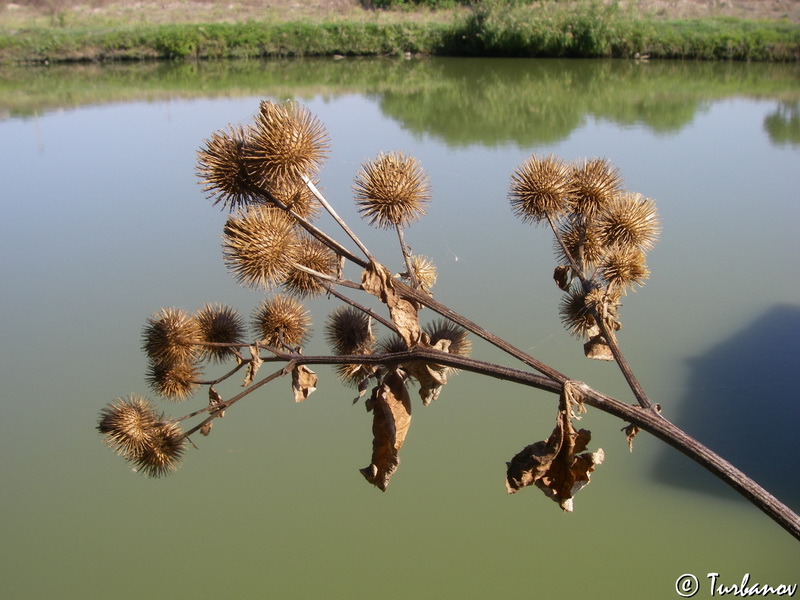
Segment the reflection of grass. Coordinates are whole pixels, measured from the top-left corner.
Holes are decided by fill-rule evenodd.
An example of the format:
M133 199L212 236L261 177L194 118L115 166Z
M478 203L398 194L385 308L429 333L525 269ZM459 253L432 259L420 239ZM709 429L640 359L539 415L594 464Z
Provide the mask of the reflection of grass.
M544 60L532 61L485 59L467 61L451 60L433 61L429 67L432 72L428 86L420 86L410 93L398 88L389 90L381 96L381 109L412 131L441 137L451 144L502 144L511 142L526 146L563 139L589 116L623 125L643 125L656 132L676 131L690 123L698 111L710 102L733 96L776 99L788 104L800 102L800 89L797 85L800 69L797 65L753 64L708 62L702 63L661 62L644 64L631 61L582 61Z
M347 17L290 22L260 19L243 22L173 23L107 22L75 18L64 12L62 18L54 17L49 25L20 23L0 25L0 62L161 58L246 58L271 56L376 55L411 53L495 56L601 57L649 54L653 57L795 61L800 53L800 27L787 22L755 22L732 19L664 20L623 11L614 2L606 5L588 0L575 3L532 3L483 0L472 11L459 10L449 18L423 16L412 10L407 17L379 18Z
M50 109L111 102L192 97L244 95L305 98L363 92L378 98L383 111L411 131L435 135L453 145L511 143L526 145L562 139L589 116L625 125L640 124L659 132L674 131L688 124L703 105L722 98L740 96L771 98L790 108L800 102L799 65L703 62L699 63L671 62L528 60L500 59L357 59L353 60L297 59L273 61L215 61L7 68L0 80L0 114L21 115L40 113ZM781 136L791 138L792 127L781 127Z

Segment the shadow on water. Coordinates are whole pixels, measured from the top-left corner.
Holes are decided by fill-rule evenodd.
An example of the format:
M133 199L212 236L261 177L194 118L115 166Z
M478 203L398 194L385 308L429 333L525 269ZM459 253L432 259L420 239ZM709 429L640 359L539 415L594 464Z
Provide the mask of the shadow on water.
M691 359L686 399L682 405L683 409L675 421L677 425L729 461L792 508L800 509L800 481L794 464L800 415L796 380L800 367L800 306L778 305L733 336L713 347L704 355ZM707 493L722 494L727 488L692 461L671 449L665 449L656 466L654 478L665 483L700 490Z

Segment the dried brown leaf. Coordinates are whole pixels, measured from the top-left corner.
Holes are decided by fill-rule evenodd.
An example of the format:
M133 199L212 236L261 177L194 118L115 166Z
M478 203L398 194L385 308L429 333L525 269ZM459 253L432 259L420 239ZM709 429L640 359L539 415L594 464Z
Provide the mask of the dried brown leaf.
M225 413L224 408L219 406L223 403L221 395L215 390L213 387L209 387L208 393L209 397L209 413L218 413L218 417L220 418L224 417Z
M584 345L584 353L587 358L595 360L612 361L614 357L610 347L602 335L598 334L590 338Z
M553 276L556 283L561 290L565 291L569 290L572 279L572 273L570 267L564 265L560 265L555 268Z
M316 390L317 380L317 374L304 365L298 365L292 371L292 386L294 394L294 398L295 402L301 402L309 397L308 396Z
M628 443L629 449L632 453L633 447L633 441L636 436L642 429L632 423L621 429L626 433L626 439ZM654 404L652 408L656 413L660 414L662 409L660 404Z
M626 438L629 447L629 451L632 452L633 448L633 441L636 436L640 430L638 426L631 424L630 424L622 429L626 434Z
M263 363L263 360L261 359L258 344L254 344L249 347L251 355L251 358L248 364L245 378L242 387L246 387L252 383L260 367Z
M409 349L413 348L419 343L421 332L417 313L420 307L415 303L405 299L397 294L391 272L379 263L372 261L362 274L362 285L364 290L380 299L388 307L391 319Z
M353 399L352 403L355 404L363 397L367 390L369 385L369 376L358 383L358 396Z
M574 383L566 382L562 391L556 427L548 440L529 445L516 455L507 464L507 492L513 493L529 485L534 485L559 504L564 511L573 511L573 498L577 492L589 483L590 475L596 466L602 463L604 456L602 449L593 452L583 452L591 439L590 431L583 429L576 431L572 425L573 411L580 411L580 395Z
M381 384L374 388L371 396L366 403L367 410L373 412L373 448L371 465L359 471L368 481L383 491L387 488L389 481L399 464L399 451L405 439L411 419L411 404L404 377L398 369L388 372Z
M414 377L420 384L419 394L425 406L437 399L442 388L447 382L447 367L433 362L417 361L411 361L403 365L410 375ZM446 339L441 339L434 345L429 345L427 338L424 334L418 345L428 348L444 352L448 352L452 340Z

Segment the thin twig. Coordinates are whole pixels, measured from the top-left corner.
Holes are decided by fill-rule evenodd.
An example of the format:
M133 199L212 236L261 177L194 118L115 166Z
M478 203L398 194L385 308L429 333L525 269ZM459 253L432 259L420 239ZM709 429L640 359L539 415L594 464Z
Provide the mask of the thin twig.
M362 285L352 281L322 273L311 268L297 263L293 263L293 267L315 277L331 284L339 285L353 289L363 290Z
M324 244L338 255L346 258L363 268L367 266L370 262L356 255L305 218L297 213L268 190L252 183L249 186L252 193L260 196L271 204L289 214L302 227L315 238Z
M399 224L395 224L395 226L402 254L408 275L411 284L414 289L418 289L419 285L417 277L412 265L408 246L406 245L403 227Z
M214 413L197 425L184 433L184 437L187 438L204 426L220 416L220 413L264 385L281 376L286 374L286 370L292 362L263 379L251 385L243 391L231 398L212 407L214 411ZM177 420L182 420L188 417L184 417ZM207 408L202 410L209 410Z
M394 332L399 333L397 326L392 322L383 317L374 311L366 307L346 296L340 293L332 286L324 286L328 293L343 301L366 314Z
M197 381L196 383L200 385L207 385L212 386L222 382L231 377L244 367L248 362L249 362L247 358L245 361L241 362L225 374L213 380L205 381Z
M587 283L584 272L568 249L555 223L549 213L547 216L548 222L553 232L556 239L570 264L573 271L579 278L584 285Z
M615 360L631 390L642 408L649 409L653 408L652 404L624 356L614 334L607 325L604 317L594 307L590 308L593 317L599 328L602 335L610 349ZM548 214L547 218L554 235L562 250L568 260L573 271L580 281L585 294L592 289L592 282L586 278L585 274L569 250L551 216Z
M331 216L350 238L359 248L371 263L374 259L369 251L366 247L344 221L327 201L308 177L304 175L301 177L308 188Z
M412 299L429 308L440 315L448 319L533 368L552 380L562 384L570 378L563 374L485 329L439 302L428 294L416 290L395 279L394 284L402 296Z
M657 416L657 411L634 374L628 362L623 355L614 332L608 327L604 318L598 312L595 308L591 308L592 314L601 331L603 337L609 347L616 362L635 397L640 406L645 409L652 409Z

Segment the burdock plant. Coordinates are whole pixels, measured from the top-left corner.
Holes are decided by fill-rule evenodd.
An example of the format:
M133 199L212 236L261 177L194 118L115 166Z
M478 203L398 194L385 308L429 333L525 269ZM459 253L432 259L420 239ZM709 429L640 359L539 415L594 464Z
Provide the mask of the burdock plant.
M108 446L126 459L134 468L154 477L165 475L175 470L179 464L185 448L186 438L175 421L164 421L148 399L135 395L124 398L119 398L105 407L101 412L97 428L104 436Z
M214 423L239 401L272 382L289 376L294 401L305 401L320 384L310 365L331 364L345 383L355 386L372 418L373 441L370 465L360 470L368 482L385 491L400 462L399 454L411 422L413 387L424 406L437 399L455 370L499 378L557 395L555 427L546 438L526 446L506 463L506 486L509 494L532 485L569 512L576 496L605 458L602 449L591 450L591 432L575 428L573 421L590 407L625 421L624 432L630 445L639 431L646 431L685 453L742 494L792 534L800 539L800 518L752 480L669 422L645 393L623 355L615 333L622 327L620 299L645 283L650 274L645 258L658 239L660 227L654 201L624 189L621 172L604 157L567 162L556 156L531 156L512 172L508 194L511 210L523 223L548 226L554 238L554 282L564 293L558 309L565 329L582 340L585 356L616 363L638 404L617 400L557 371L433 298L437 269L430 259L412 252L404 240L404 230L424 216L431 197L429 178L418 160L401 152L382 153L362 166L354 178L355 206L369 225L396 232L404 269L394 273L375 257L320 192L316 178L328 150L328 134L316 117L300 104L263 101L251 124L230 126L212 134L198 153L198 173L210 201L231 213L223 229L223 258L231 274L242 285L268 292L251 314L252 340L245 340L243 321L230 306L206 304L192 315L179 308L162 309L145 322L141 345L149 361L147 379L156 394L173 401L187 400L204 387L208 402L181 418L165 418L148 399L134 395L117 399L101 410L97 426L106 443L136 470L157 478L176 469L196 432L208 436ZM309 356L302 351L311 335L311 319L301 300L323 296L342 303L330 311L322 329L332 353ZM519 363L513 367L471 358L472 338L480 338ZM218 383L243 374L243 390L225 399L217 390ZM203 367L231 363L220 376L203 379ZM316 225L319 213L327 213L336 228L332 233ZM352 251L333 235L337 230L356 251ZM198 421L185 431L178 423L193 419ZM420 321L423 308L437 317ZM263 376L264 364L279 365Z

